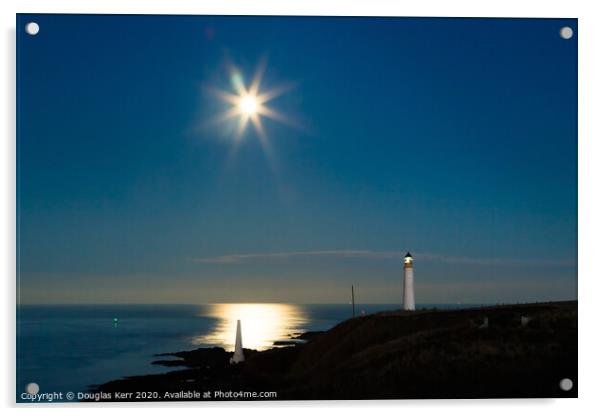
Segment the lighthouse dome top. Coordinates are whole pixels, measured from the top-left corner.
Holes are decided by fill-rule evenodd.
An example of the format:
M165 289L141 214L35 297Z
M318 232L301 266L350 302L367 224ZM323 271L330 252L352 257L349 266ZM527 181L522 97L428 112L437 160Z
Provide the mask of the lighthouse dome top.
M407 252L405 256L403 257L410 257L411 259L412 256L410 252Z

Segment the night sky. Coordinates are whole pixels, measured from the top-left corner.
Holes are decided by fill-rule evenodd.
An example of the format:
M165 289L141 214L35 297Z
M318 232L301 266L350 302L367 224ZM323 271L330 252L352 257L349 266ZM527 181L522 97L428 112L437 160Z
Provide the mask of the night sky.
M575 299L577 272L577 19L480 19L21 15L17 18L18 136L18 239L20 301L24 303L68 303L347 302L350 284L355 284L357 302L401 302L402 254L414 254L416 303L511 302ZM267 104L288 118L286 123L263 117L266 144L251 124L236 138L238 118L217 122L220 113L230 107L210 92L214 89L234 92L230 68L235 65L247 86L260 62L266 62L260 92L287 86L288 90ZM27 21L38 21L41 31L34 37L21 30ZM576 36L567 40L558 35L562 26L572 26Z

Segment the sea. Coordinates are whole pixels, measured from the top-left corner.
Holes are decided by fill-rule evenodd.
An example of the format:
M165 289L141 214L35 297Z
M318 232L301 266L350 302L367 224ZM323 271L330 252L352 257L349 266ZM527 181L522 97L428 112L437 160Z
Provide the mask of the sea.
M86 392L96 385L128 376L167 372L176 369L151 364L159 358L155 354L190 350L202 347L219 346L233 351L237 321L241 320L243 347L262 350L274 347L274 342L288 340L306 331L324 331L352 317L353 311L350 304L320 304L304 305L269 303L234 303L198 305L21 305L17 307L17 358L16 362L17 402L28 402L22 395L34 382L39 393ZM355 316L400 308L400 304L379 304L359 305L355 304ZM416 307L448 309L465 307L469 305L424 304Z

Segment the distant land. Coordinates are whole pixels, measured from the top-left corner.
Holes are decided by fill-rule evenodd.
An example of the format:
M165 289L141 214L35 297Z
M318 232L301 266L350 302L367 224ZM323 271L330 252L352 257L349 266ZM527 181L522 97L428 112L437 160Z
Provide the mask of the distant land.
M290 345L277 347L264 351L245 350L246 361L236 365L228 364L232 353L217 347L161 354L153 364L184 368L162 374L134 376L92 387L99 401L176 400L231 400L233 397L217 397L216 391L276 392L276 399L285 400L316 399L400 399L577 397L577 301L494 306L451 310L390 311L349 319L327 331L292 335ZM155 397L138 397L115 398L115 393L154 391ZM559 382L566 377L572 380L573 388L569 391L561 390ZM252 397L238 397L242 400L257 400ZM210 392L209 396L202 397L202 392ZM201 392L196 398L191 392Z

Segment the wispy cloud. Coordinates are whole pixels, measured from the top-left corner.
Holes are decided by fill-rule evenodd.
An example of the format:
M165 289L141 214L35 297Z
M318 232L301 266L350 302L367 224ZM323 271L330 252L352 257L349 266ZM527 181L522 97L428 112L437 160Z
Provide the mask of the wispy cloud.
M371 259L401 259L404 253L397 251L348 250L319 250L315 251L299 251L279 252L232 254L213 257L191 259L196 263L209 264L232 264L252 261L269 260L276 260L306 257L356 258ZM415 252L413 256L421 261L482 266L541 267L553 267L572 266L576 264L575 260L565 259L532 259L464 257L422 252Z
M423 260L440 262L454 264L479 265L487 266L536 267L566 267L575 265L577 261L569 259L553 259L531 258L488 258L453 256L430 253L417 253Z
M260 253L232 254L214 257L193 259L194 262L210 264L223 264L238 263L246 261L272 259L286 259L296 257L331 257L354 258L400 258L400 252L381 252L366 250L320 250L318 251L298 251L282 252Z

